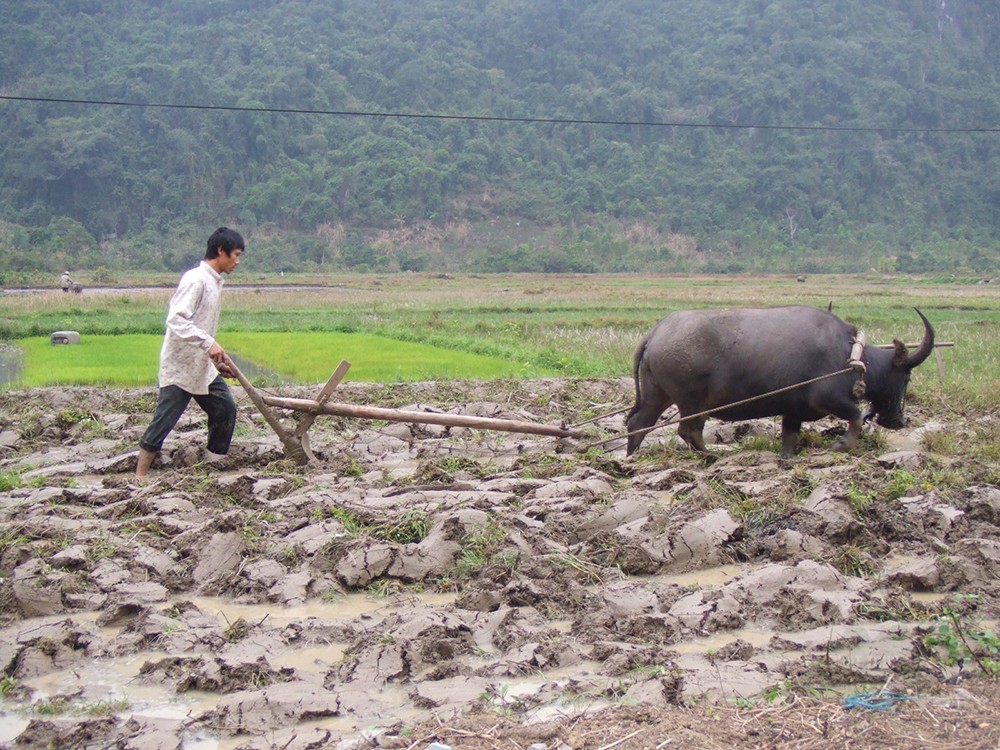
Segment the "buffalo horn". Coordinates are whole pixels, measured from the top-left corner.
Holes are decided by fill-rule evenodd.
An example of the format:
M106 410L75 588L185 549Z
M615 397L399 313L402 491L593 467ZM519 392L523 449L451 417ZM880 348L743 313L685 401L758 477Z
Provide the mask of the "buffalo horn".
M934 348L934 331L929 321L918 308L914 308L917 313L923 321L925 329L923 340L920 346L908 359L905 366L911 369L917 367L930 355Z

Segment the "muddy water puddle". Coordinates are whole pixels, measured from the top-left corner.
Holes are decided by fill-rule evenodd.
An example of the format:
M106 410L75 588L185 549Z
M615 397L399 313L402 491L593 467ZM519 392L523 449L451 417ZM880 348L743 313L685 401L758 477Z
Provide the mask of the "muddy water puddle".
M20 680L31 692L31 702L34 717L56 719L59 715L56 707L58 699L81 699L80 705L95 715L111 712L119 705L122 709L120 715L180 720L213 709L219 699L218 695L193 691L179 695L162 686L145 684L139 679L139 671L144 663L161 659L166 655L160 652L143 652L124 657L92 660L42 676ZM28 726L31 715L5 711L0 713L0 744L6 746ZM197 745L206 750L217 745ZM196 745L185 745L186 749Z
M400 595L378 598L358 593L345 595L330 601L311 601L298 606L284 607L268 604L239 604L226 599L210 597L179 597L178 601L191 602L204 612L217 616L222 624L228 625L240 618L253 623L265 621L274 626L311 618L328 620L357 619L372 615L393 613L404 608L425 606L432 608L444 607L453 603L457 597L453 594L425 593Z
M726 647L738 641L748 643L756 649L766 648L776 633L774 629L746 628L732 629L707 636L687 639L671 645L669 649L680 654L708 654Z
M172 655L162 651L143 651L126 656L92 659L41 676L24 678L19 682L30 692L30 705L24 705L25 712L0 711L0 746L6 746L26 728L32 716L42 717L61 697L96 713L110 711L124 717L130 716L181 720L214 710L223 696L219 693L190 691L178 694L171 687L147 682L139 674L146 662L157 662ZM255 623L265 622L275 627L312 618L319 620L358 620L422 607L439 608L452 604L456 595L428 593L376 598L361 594L349 594L332 601L315 601L293 607L241 604L217 597L178 597L161 605L164 610L183 602L191 603L226 626L240 620ZM303 675L322 675L342 660L347 646L341 643L319 643L288 648L273 655L282 668L291 668ZM377 713L389 713L398 718L406 718L409 701L406 689L385 686L372 691L373 707ZM69 616L36 618L22 622L24 628L38 627L70 619L79 625L92 627L94 633L111 643L123 630L117 628L97 627L97 612L83 612ZM182 750L227 750L238 745L238 741L218 740L203 733L184 742ZM365 716L326 717L321 725L328 730L354 731L365 727ZM184 657L211 656L190 651L175 655Z
M668 574L649 578L650 582L662 585L671 585L697 589L721 587L748 571L747 567L733 564L714 567L678 574Z

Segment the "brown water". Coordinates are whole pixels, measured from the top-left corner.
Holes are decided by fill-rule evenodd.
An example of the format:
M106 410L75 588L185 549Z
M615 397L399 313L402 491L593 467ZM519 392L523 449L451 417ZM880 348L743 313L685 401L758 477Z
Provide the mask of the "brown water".
M140 678L140 668L148 661L158 661L171 655L163 652L141 652L120 657L90 660L67 669L19 681L30 690L32 703L38 705L57 696L80 694L89 705L126 701L128 707L119 713L124 716L182 719L215 709L221 694L195 691L177 694L167 686L144 683ZM425 594L379 599L358 593L346 595L331 602L315 601L295 607L276 608L272 605L243 605L212 597L184 597L176 601L192 602L204 612L215 615L221 624L227 625L241 618L249 622L267 621L276 627L308 618L327 619L356 619L366 615L389 614L405 607L420 606L439 607L451 604L456 597L452 594ZM290 667L304 673L324 673L341 660L347 644L330 643L290 649L276 655L283 667ZM32 717L9 711L0 711L0 746L6 746L25 729ZM381 707L397 714L409 701L406 690L391 685L373 691L371 698ZM205 735L199 735L183 743L184 750L230 750L241 743L237 740L221 740ZM323 718L323 728L348 732L362 729L355 716ZM26 620L21 623L25 628L67 619L62 616ZM76 623L94 625L98 613L81 613L71 616ZM110 640L119 634L118 628L104 628L99 631ZM198 656L187 651L184 656Z

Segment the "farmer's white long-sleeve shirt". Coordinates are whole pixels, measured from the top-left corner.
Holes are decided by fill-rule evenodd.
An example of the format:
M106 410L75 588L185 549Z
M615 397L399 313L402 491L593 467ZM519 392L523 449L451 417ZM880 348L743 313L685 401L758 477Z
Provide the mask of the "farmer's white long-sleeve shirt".
M170 302L166 322L166 331L160 355L159 386L175 385L192 394L207 394L209 384L220 374L207 354L214 343L221 307L221 293L224 282L222 276L203 260L199 265L183 275Z

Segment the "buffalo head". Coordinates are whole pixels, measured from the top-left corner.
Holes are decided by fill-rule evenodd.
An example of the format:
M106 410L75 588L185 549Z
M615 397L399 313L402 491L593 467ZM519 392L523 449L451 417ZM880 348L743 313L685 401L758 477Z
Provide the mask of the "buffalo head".
M868 368L865 378L865 397L872 407L865 417L865 422L874 417L878 424L890 429L898 429L904 426L904 405L906 392L912 370L924 362L934 349L934 331L930 323L919 309L914 308L924 323L924 337L918 349L911 354L902 341L894 340L892 350L875 349L866 353L866 364Z

